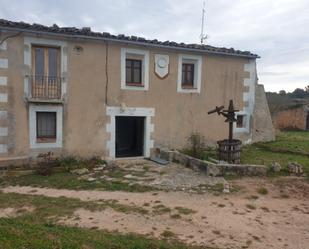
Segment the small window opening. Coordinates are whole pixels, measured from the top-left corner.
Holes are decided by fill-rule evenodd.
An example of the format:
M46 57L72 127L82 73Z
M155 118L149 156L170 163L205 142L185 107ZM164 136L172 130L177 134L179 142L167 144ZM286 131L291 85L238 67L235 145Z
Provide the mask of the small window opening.
M56 140L56 112L36 112L36 119L37 141L40 142L51 142Z
M237 115L237 119L236 126L238 128L243 128L244 126L244 115Z
M126 84L130 86L143 86L142 81L142 62L141 60L131 59L126 59Z
M194 88L194 64L192 63L183 63L182 66L182 87L185 88Z

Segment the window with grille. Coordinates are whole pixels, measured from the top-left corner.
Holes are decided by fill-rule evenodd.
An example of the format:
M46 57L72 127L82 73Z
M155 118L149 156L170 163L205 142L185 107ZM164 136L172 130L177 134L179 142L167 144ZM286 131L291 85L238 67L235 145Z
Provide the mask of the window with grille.
M36 121L37 135L37 139L56 139L56 112L36 112Z
M48 47L33 45L32 50L32 78L31 93L33 98L38 98L57 99L61 98L61 88L60 53L60 48L56 47Z

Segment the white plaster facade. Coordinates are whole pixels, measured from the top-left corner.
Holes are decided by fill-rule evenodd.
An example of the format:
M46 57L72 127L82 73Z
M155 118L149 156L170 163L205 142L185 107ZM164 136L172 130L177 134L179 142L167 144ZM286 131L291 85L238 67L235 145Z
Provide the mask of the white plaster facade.
M239 134L241 133L250 134L250 137L243 143L251 143L252 139L252 132L250 131L252 124L253 114L255 102L255 91L257 82L256 61L254 60L250 60L249 63L244 65L244 71L249 73L249 78L245 78L244 81L244 87L248 88L248 91L243 93L243 99L244 103L246 103L245 107L236 114L243 115L244 117L244 126L240 128L236 128L236 123L234 123L234 133Z

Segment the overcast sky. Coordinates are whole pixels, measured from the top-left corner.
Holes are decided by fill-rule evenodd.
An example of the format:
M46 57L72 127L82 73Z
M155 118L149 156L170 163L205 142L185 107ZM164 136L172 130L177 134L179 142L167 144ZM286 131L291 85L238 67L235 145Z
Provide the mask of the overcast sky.
M206 0L206 22L205 31L209 35L208 44L216 46L232 47L242 50L249 50L260 55L262 59L258 59L259 82L265 85L266 91L278 91L282 89L291 91L298 87L303 88L309 84L309 0ZM201 26L201 14L202 0L96 0L92 1L68 0L47 0L43 1L29 0L0 0L0 18L18 21L33 22L48 25L56 23L60 26L74 26L78 27L89 26L96 31L105 31L117 34L122 34L142 36L146 38L191 43L198 43Z

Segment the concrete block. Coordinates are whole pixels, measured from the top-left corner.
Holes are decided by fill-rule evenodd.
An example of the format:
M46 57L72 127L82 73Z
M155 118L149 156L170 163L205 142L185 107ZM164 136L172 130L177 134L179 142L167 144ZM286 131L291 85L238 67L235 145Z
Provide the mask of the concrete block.
M7 43L5 40L0 46L0 50L7 50Z
M9 68L8 67L8 59L2 58L0 58L0 68L5 69Z
M7 77L3 76L0 76L0 86L6 86L7 84Z
M8 100L8 95L5 93L0 93L0 102L6 103Z

